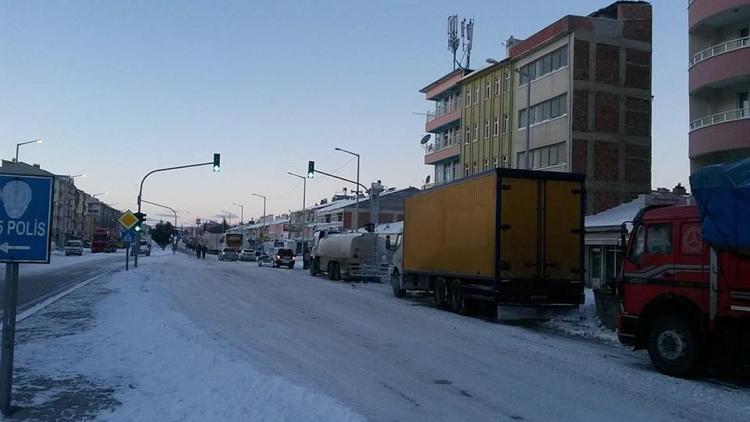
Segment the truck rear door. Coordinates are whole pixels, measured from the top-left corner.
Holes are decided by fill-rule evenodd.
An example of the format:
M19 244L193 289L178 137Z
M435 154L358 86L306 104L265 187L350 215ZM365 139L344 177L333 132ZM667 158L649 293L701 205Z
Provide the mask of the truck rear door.
M583 278L582 263L583 235L582 224L583 205L582 201L583 187L580 182L551 180L544 183L544 201L543 206L544 214L542 255L543 255L541 270L543 280L566 280L582 282Z

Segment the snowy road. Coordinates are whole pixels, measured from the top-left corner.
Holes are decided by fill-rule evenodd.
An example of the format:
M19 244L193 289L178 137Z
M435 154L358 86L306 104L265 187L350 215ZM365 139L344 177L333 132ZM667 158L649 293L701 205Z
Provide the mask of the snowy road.
M253 263L218 262L213 255L202 261L180 254L154 257L147 284L150 296L166 301L171 309L188 317L193 323L223 345L223 350L234 359L241 359L301 386L324 393L370 420L674 420L744 420L750 412L750 391L740 386L669 378L653 371L645 353L636 353L618 345L564 337L536 330L456 315L427 306L419 301L394 299L387 285L351 285L312 277L302 270L260 268Z

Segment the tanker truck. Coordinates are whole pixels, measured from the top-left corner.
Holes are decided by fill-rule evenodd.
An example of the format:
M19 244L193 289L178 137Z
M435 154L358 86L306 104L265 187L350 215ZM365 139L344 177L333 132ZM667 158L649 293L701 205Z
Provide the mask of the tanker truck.
M381 238L375 233L370 232L362 233L331 233L324 231L317 231L314 236L310 256L310 274L314 276L325 272L330 280L380 279L388 276L389 263L385 247L385 240Z

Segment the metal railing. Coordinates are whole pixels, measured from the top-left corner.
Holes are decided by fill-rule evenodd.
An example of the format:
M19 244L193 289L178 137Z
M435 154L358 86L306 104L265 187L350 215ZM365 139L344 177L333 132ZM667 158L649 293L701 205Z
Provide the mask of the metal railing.
M737 120L746 119L750 118L750 108L739 109L731 110L711 115L695 120L690 123L690 130L691 132L704 127Z
M429 154L435 152L445 149L454 145L460 145L462 139L461 132L457 131L447 137L440 137L435 141L429 143L424 146L425 150L425 154Z
M707 48L692 56L689 61L689 67L691 67L698 63L715 56L739 49L741 48L750 47L750 36L731 40Z
M448 114L461 109L462 105L461 97L454 97L452 100L446 103L438 102L435 112L429 113L427 117L428 122L433 120L444 115Z

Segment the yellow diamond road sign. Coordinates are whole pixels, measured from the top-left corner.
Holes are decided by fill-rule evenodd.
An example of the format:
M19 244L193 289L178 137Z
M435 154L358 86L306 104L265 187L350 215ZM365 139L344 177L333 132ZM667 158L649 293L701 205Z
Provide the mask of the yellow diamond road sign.
M138 221L138 218L129 210L125 211L118 219L119 223L127 230L131 229Z

